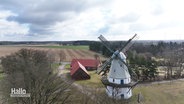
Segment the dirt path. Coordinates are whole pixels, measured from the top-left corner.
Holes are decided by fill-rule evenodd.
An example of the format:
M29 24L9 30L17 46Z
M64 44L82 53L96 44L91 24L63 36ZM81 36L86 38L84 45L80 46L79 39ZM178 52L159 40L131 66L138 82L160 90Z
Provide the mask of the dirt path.
M58 71L59 75L63 74L64 69L65 71L65 66L68 64L70 64L70 62L60 62L63 64L58 67Z

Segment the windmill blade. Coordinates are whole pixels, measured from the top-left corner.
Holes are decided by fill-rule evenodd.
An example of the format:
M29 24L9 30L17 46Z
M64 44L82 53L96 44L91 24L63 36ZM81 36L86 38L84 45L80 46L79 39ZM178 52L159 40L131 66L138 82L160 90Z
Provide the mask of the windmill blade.
M109 64L110 64L113 59L112 57L108 59L100 68L101 69L98 69L97 73L100 74L103 70L104 72L108 69L106 69Z
M129 50L130 47L134 44L136 40L138 40L139 37L137 36L135 37L134 37L132 41L128 44L124 47L126 48L123 48L122 52L124 53L128 50Z
M128 48L128 46L133 39L138 35L136 33L134 36L127 41L125 45L121 48L120 49L119 51L123 51L123 48L124 50L127 46Z
M112 53L115 52L111 49L111 45L109 41L108 42L106 38L105 40L105 36L104 38L101 34L98 38L99 38L104 46Z
M133 42L128 43L130 44L126 44L128 45L124 48L123 48L122 52L125 53L133 44Z

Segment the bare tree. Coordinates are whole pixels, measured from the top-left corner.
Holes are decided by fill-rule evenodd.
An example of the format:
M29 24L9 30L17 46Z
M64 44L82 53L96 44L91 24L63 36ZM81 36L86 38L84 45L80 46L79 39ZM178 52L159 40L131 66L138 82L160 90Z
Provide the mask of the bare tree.
M183 67L184 59L184 49L183 48L179 48L181 49L175 50L176 60L176 64L178 68L178 70L176 72L176 77L179 78L182 76Z
M68 100L71 94L68 90L70 85L69 83L65 83L58 75L51 72L53 72L51 68L49 66L49 57L48 59L47 54L45 51L41 51L28 49L22 49L16 53L9 56L3 58L2 61L2 65L4 72L7 74L5 78L4 76L3 83L4 83L2 87L3 95L3 100L2 98L3 103L12 104L10 103L21 104L65 104L70 100ZM10 94L11 88L21 88L26 89L26 93L30 93L30 97L26 98L22 97L10 97Z
M174 56L172 52L164 52L164 63L163 63L165 67L166 65L166 73L165 78L167 79L171 79L172 77L172 71L174 70L172 70L174 62L174 60L173 56Z
M164 60L164 64L166 67L166 78L169 79L174 78L173 74L174 75L173 73L177 71L176 69L174 70L173 71L173 67L178 67L178 60L179 62L177 55L178 54L174 51L168 50L170 51L167 51L163 52L164 56L163 54Z

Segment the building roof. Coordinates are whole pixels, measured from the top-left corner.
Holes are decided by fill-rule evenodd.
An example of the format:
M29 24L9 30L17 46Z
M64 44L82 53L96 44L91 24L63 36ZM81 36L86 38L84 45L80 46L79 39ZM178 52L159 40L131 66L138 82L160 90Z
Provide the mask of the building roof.
M73 59L71 63L71 66L73 66L73 64L77 61L81 63L84 67L93 67L93 68L97 67L100 63L98 60L92 59Z
M90 79L90 76L86 69L81 63L77 61L77 62L74 63L72 67L72 70L70 70L70 73L73 79L79 80L84 79Z

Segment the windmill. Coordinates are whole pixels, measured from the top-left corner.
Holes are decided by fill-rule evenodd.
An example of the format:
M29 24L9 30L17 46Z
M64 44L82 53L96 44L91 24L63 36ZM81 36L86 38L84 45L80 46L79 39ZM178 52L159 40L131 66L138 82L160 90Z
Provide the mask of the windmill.
M104 46L112 53L112 56L99 68L97 73L102 75L106 75L107 71L107 68L111 63L110 70L107 76L103 76L102 78L102 82L106 87L106 91L109 97L111 97L117 99L129 99L132 95L132 88L139 82L131 82L131 77L130 75L128 66L126 62L126 57L124 53L125 52L130 48L132 44L132 40L136 38L137 36L137 34L135 34L132 38L127 41L124 46L120 47L115 51L112 50L110 42L108 41L101 35L98 37L101 41Z

